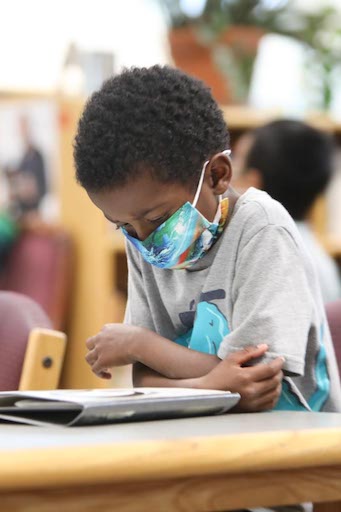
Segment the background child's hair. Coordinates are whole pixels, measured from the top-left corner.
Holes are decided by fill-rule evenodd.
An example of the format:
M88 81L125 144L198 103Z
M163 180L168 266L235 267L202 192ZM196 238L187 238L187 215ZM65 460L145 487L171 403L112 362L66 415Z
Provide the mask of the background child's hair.
M333 142L330 136L302 122L294 120L279 120L267 124L255 130L252 134L253 140L245 162L245 169L258 169L262 179L262 189L269 193L272 197L282 203L295 220L301 220L305 218L317 196L324 191L332 175L333 163Z
M177 69L157 65L149 68L136 68L128 69L104 83L101 89L93 94L87 103L79 124L74 146L74 154L77 181L86 189L94 192L123 185L140 173L148 169L158 179L164 182L178 181L195 186L203 164L212 155L229 147L229 135L222 113L212 96L210 90L200 81L189 76Z

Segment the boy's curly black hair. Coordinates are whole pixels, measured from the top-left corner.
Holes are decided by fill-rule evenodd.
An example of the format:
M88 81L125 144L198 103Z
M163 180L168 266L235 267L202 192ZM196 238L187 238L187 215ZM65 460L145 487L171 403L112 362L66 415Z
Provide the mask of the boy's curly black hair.
M212 97L209 89L200 81L179 70L166 66L155 65L149 68L131 68L105 82L100 90L92 95L86 105L80 120L74 144L74 156L77 181L87 190L95 192L120 186L125 184L140 172L149 169L158 180L165 182L180 182L187 184L195 183L205 161L214 154L227 148L229 144L229 134L221 111Z

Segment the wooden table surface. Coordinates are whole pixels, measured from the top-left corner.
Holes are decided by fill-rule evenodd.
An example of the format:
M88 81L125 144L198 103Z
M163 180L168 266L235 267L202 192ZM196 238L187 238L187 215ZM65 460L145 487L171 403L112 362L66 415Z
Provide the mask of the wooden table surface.
M293 412L275 412L147 422L89 427L40 427L0 424L0 510L39 512L141 511L156 512L178 511L191 512L229 510L245 507L287 504L305 501L324 502L341 502L341 414ZM332 512L341 510L337 503L328 503L326 510Z

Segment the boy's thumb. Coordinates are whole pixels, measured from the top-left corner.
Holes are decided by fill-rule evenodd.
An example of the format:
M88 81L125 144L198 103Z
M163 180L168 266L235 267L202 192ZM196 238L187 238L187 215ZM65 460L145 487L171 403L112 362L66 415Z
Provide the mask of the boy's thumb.
M256 346L251 346L245 347L241 350L237 351L232 354L231 353L231 358L236 364L240 365L244 364L252 359L257 358L263 355L268 349L268 345L264 344L260 344Z

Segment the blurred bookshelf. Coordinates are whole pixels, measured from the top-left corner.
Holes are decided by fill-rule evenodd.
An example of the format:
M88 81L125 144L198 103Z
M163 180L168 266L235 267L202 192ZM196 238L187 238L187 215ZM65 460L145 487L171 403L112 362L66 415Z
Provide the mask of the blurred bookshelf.
M15 101L26 100L24 101L35 99L39 100L46 99L50 99L55 100L57 95L53 92L42 91L36 90L12 90L0 89L0 101L7 100L11 100Z
M222 109L228 128L232 133L238 131L243 132L257 127L279 117L282 115L281 110L277 109L265 110L258 110L250 107L237 105L229 105L222 107Z
M222 107L222 108L228 127L231 133L231 138L248 130L251 130L263 124L282 117L293 117L278 109L260 110L247 106L230 105ZM303 120L309 123L318 129L327 131L334 134L336 137L341 135L341 122L335 120L326 113L317 111L308 113Z

